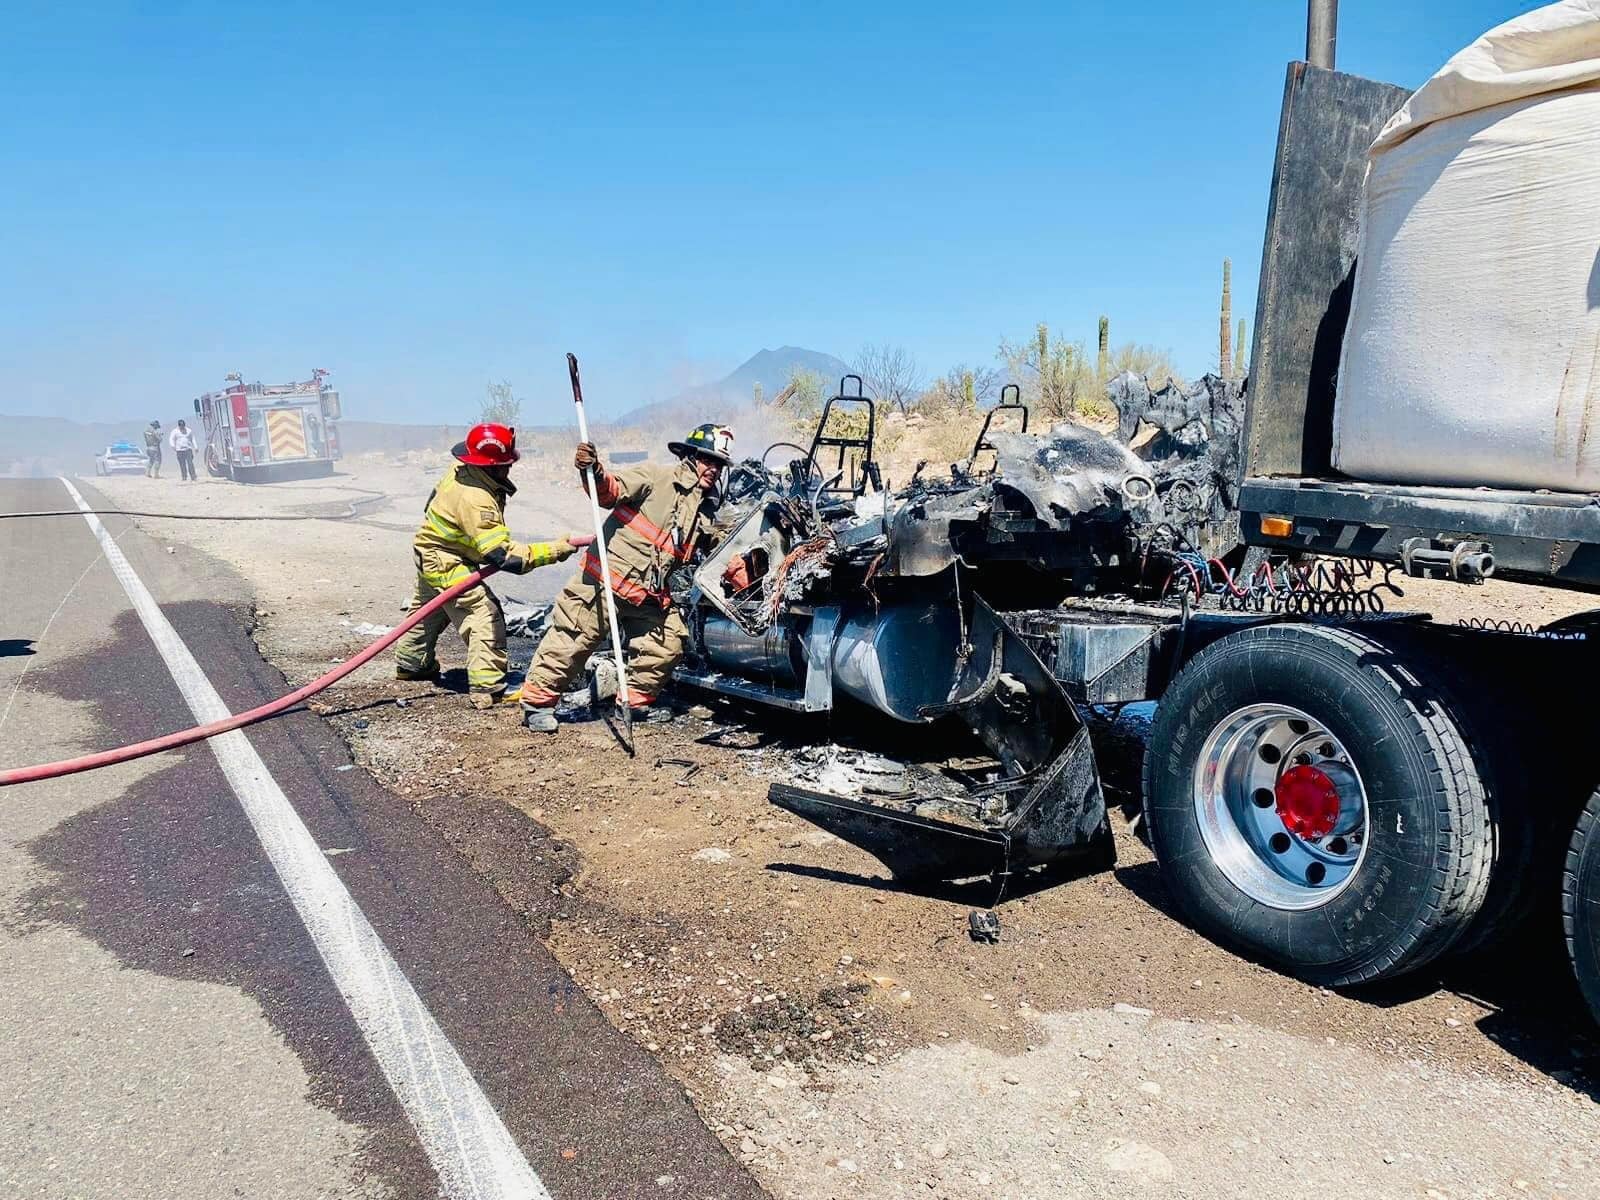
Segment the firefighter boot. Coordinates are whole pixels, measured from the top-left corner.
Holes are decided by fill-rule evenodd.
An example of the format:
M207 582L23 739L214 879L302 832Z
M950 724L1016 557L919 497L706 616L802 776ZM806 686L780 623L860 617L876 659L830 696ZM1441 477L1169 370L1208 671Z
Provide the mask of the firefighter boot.
M532 732L555 733L558 728L555 707L560 698L558 692L543 688L530 688L525 685L520 694L523 726Z
M531 732L544 733L554 733L558 731L559 726L555 712L553 708L530 708L523 706L523 726Z
M630 718L633 725L646 724L668 723L675 719L675 714L669 707L652 705L641 707L634 706L630 708Z
M646 723L663 723L672 721L676 715L670 703L659 702L656 696L642 692L630 686L628 697L631 722L636 725Z

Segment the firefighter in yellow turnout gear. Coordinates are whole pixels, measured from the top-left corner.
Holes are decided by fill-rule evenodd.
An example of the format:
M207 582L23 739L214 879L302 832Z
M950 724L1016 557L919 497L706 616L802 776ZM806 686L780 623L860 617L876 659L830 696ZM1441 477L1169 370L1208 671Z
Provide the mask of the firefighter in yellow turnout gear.
M701 539L712 533L714 512L709 496L723 468L731 462L732 434L726 427L703 423L680 442L668 443L679 462L646 464L610 473L599 463L593 444L580 444L574 462L588 488L586 469L594 467L598 503L611 511L604 528L618 622L627 645L629 694L624 700L641 716L653 704L685 651L688 630L666 591L667 572L689 559ZM526 727L543 733L556 731L555 707L563 692L579 683L590 655L608 639L600 560L590 547L580 572L561 593L520 692Z
M488 423L474 427L452 452L459 461L440 481L431 494L412 546L418 573L407 612L411 612L487 563L517 575L568 558L578 549L571 541L518 544L504 522L504 503L517 491L509 479L509 467L518 459L513 429ZM488 708L503 696L506 688L507 632L500 602L486 585L472 587L408 632L396 645L396 676L408 680L436 679L440 673L435 644L447 625L455 625L467 645L469 697L475 707Z

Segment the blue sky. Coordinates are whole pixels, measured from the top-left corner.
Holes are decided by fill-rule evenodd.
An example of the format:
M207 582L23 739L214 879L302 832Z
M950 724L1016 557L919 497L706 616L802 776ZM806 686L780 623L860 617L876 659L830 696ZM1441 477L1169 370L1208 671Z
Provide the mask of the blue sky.
M568 419L563 351L579 353L593 407L613 413L726 372L758 349L792 343L850 358L866 341L905 344L930 372L992 359L997 343L1045 321L1076 339L1092 340L1099 313L1111 316L1113 338L1168 346L1191 375L1214 365L1221 258L1234 259L1234 313L1251 317L1284 65L1304 51L1304 5L1297 0L1019 4L545 5L194 4L141 2L9 6L0 48L0 411L105 419L175 414L233 369L270 383L330 368L351 416L407 422L470 418L488 378L511 378L539 421ZM1343 0L1339 67L1412 87L1483 30L1535 5L1501 0Z

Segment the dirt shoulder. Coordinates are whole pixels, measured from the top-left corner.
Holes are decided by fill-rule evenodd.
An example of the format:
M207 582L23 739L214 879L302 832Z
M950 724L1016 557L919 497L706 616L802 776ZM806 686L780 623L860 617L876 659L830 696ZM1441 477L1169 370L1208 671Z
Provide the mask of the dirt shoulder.
M1352 1196L1600 1195L1594 1077L1600 1070L1553 947L1531 940L1515 957L1366 994L1334 994L1287 979L1220 950L1173 919L1148 851L1119 819L1117 867L1005 901L1001 944L983 947L966 938L966 913L995 899L980 888L915 895L892 886L875 860L766 804L766 786L792 750L831 738L829 723L759 720L720 705L638 731L638 758L626 758L602 722L581 720L536 741L509 710L478 714L453 690L395 683L381 660L326 697L323 707L367 769L444 827L519 912L549 914L547 940L578 985L685 1084L708 1122L778 1196L1140 1196L1155 1186L1188 1196L1276 1196L1309 1182ZM355 625L393 623L410 582L409 528L442 463L367 462L315 492L205 484L111 480L118 501L281 512L344 502L338 487L384 493L357 521L243 525L149 522L158 535L199 544L235 565L257 591L259 645L294 680L306 678L365 644ZM1430 606L1444 620L1472 616L1538 622L1588 605L1587 598L1493 583L1477 589L1407 583L1404 605ZM496 822L460 820L463 793L516 807L550 831L539 878L494 875ZM539 537L582 523L582 500L563 478L531 479L510 508L515 532ZM566 580L558 567L504 585L517 599L545 598ZM443 661L460 667L459 645L446 635Z

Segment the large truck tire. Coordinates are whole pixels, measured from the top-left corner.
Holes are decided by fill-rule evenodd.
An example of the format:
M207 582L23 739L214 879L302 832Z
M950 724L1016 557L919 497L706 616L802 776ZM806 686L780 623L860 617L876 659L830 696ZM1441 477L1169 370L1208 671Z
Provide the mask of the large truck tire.
M1562 877L1561 897L1563 922L1567 948L1581 991L1595 1020L1600 1023L1600 789L1590 797L1578 820L1570 842Z
M1559 876L1577 815L1595 781L1581 759L1548 748L1581 745L1587 736L1590 710L1585 681L1593 677L1594 653L1587 644L1494 631L1446 630L1432 648L1446 664L1472 664L1466 686L1456 692L1472 702L1473 745L1481 768L1489 772L1489 795L1495 835L1495 857L1488 895L1477 919L1450 952L1469 954L1525 936L1534 922L1547 933L1554 912Z
M1145 763L1146 822L1165 883L1182 912L1205 934L1298 976L1329 987L1369 982L1412 971L1451 948L1478 915L1488 893L1495 846L1491 784L1470 751L1465 712L1423 649L1396 645L1351 628L1290 623L1260 626L1231 635L1205 649L1180 671L1159 704Z

